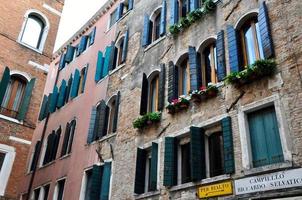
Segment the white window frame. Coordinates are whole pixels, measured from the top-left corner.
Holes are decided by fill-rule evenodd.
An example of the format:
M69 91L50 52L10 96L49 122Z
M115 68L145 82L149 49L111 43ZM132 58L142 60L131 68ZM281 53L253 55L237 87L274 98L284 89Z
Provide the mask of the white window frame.
M34 9L30 9L25 13L21 30L18 37L17 42L26 47L41 54L42 54L46 41L48 33L50 28L50 24L48 18L43 13L38 10ZM26 27L26 24L28 19L31 14L37 15L43 21L45 26L44 26L41 37L39 47L37 48L31 46L23 42L22 41L23 34Z
M286 119L280 98L278 95L273 95L271 96L254 102L243 106L239 106L238 120L241 146L242 156L242 163L244 170L257 169L253 167L252 160L252 154L250 141L250 137L248 121L247 114L273 105L275 109L276 117L278 122L278 126L280 138L284 159L283 165L285 163L292 164L292 157L290 139ZM266 169L269 170L273 166L280 166L280 162L276 164L268 165L261 167L257 167L262 169L262 171Z
M81 184L81 188L80 193L79 200L85 200L85 196L87 185L87 171L92 170L93 167L88 167L90 168L86 168L83 173Z
M1 171L0 172L0 196L3 196L5 192L6 188L13 165L16 154L15 148L14 147L3 144L0 144L0 151L1 153L5 153L5 156Z
M58 188L59 190L58 186L58 182L65 179L64 186L64 188L62 198L64 200L64 196L66 188L67 178L68 177L63 177L59 179L57 179L53 195L53 200L57 200L58 198Z

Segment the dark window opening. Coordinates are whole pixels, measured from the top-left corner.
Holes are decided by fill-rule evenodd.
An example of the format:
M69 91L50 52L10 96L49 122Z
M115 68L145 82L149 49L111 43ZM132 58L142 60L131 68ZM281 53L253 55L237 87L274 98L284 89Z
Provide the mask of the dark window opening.
M180 146L181 150L181 184L191 182L191 170L190 153L190 143L188 143Z
M213 133L208 137L209 151L210 177L212 177L224 174L223 159L223 139L222 132L215 132L217 133Z

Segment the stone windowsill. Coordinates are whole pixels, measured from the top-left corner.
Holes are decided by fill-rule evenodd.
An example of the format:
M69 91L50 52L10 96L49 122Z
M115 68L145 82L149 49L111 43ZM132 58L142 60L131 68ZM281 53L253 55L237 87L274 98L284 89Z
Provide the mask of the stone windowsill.
M121 64L115 68L115 69L109 72L110 77L112 75L121 69L127 64L123 63Z
M13 118L0 114L0 118L17 124L23 125L23 122L18 120L14 118Z
M46 164L39 167L39 169L47 168L49 166L55 163L55 160L52 161Z
M141 199L148 198L159 195L160 193L160 191L149 191L151 192L147 192L139 195L135 195L135 199L137 200Z
M171 192L174 192L190 188L195 187L200 185L213 183L230 179L230 175L226 174L225 174L223 175L222 175L214 177L203 179L202 181L196 182L191 182L175 186L172 186L170 189Z
M59 158L59 160L63 160L70 157L71 155L71 153L67 154Z
M144 52L146 52L158 44L166 38L166 36L163 36L154 41L150 44L144 49Z
M284 161L286 162L278 163L274 164L260 167L248 169L243 170L243 174L246 175L253 175L266 173L288 168L291 168L293 165L291 161Z
M32 50L33 51L38 52L36 53L42 54L42 51L33 47L30 47L32 46L25 44L27 43L23 43L22 41L17 40L17 44L18 43L23 46L27 48Z
M96 144L96 143L105 141L111 138L116 136L117 134L118 133L113 133L111 134L110 134L101 138L101 139L93 141L93 142L89 144L85 144L85 146L88 146Z
M104 81L109 75L108 73L106 76L99 80L96 84L98 84Z

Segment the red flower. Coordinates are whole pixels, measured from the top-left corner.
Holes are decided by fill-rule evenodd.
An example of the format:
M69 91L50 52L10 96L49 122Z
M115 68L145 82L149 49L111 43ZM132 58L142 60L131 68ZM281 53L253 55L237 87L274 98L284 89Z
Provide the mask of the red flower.
M199 89L201 90L199 91L205 91L206 89L206 87L205 86L201 86Z
M172 103L175 104L179 103L179 99L174 99L173 98Z

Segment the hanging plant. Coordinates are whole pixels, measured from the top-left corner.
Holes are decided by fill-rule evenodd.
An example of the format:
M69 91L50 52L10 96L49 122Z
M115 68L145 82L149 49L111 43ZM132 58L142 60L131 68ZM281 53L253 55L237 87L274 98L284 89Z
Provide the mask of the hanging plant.
M173 114L182 110L184 110L188 108L190 104L190 97L182 96L179 97L179 98L172 100L171 104L170 102L169 104L166 108L168 111L168 113Z
M199 103L206 100L207 99L217 96L218 92L219 92L217 87L214 85L210 83L209 84L207 87L203 86L198 89L200 90L195 90L190 93L191 99L194 102Z
M136 128L141 129L145 127L153 124L156 123L160 122L161 116L161 112L150 112L136 119L133 123L133 127Z

